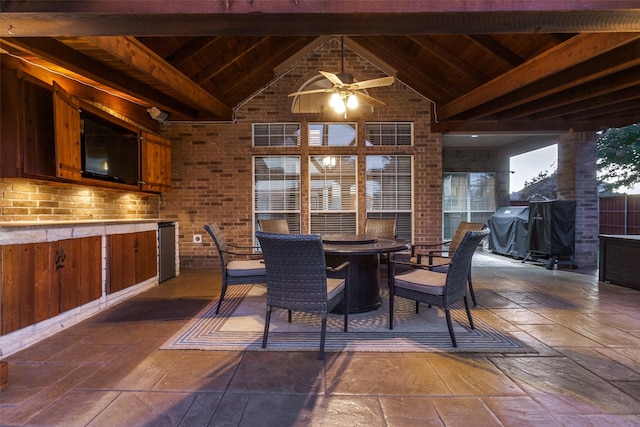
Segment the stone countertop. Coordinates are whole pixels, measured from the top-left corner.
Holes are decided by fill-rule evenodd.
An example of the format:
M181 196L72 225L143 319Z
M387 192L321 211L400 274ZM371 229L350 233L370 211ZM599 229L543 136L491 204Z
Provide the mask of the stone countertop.
M176 222L175 220L161 219L110 219L88 220L76 220L54 221L26 221L0 222L0 231L9 231L21 228L46 228L69 227L84 226L107 225L135 224L148 223Z

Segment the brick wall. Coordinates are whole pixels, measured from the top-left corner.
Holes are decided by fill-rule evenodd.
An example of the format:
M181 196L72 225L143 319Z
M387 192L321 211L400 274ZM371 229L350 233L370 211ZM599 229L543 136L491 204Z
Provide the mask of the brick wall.
M440 135L431 134L430 125L431 103L397 80L392 86L372 89L369 93L387 104L373 111L360 107L357 112L350 112L346 121L357 122L358 146L354 148L344 147L306 147L307 123L317 121L343 121L343 117L336 117L332 112L297 114L291 112L292 99L286 96L317 75L319 70L338 71L340 67L340 45L334 40L282 75L238 109L235 122L227 124L169 124L163 126L163 136L172 142L172 192L163 196L160 206L162 218L180 220L179 242L182 268L196 268L218 266L217 253L210 238L204 232L203 225L208 222L218 222L229 240L237 244L251 245L253 232L252 201L252 155L279 154L301 154L303 188L302 195L302 231L308 230L308 193L306 189L306 155L324 153L341 154L352 153L359 156L359 226L364 227L365 197L364 154L414 154L414 199L415 207L414 234L416 241L431 242L441 240L441 215L442 155ZM363 132L365 121L410 121L414 123L414 147L365 147ZM299 148L276 149L252 147L252 126L253 122L300 122L303 146ZM345 69L353 73L356 80L361 81L385 76L380 70L351 51L346 47L345 52ZM192 240L193 234L203 234L203 245L193 245Z
M56 221L132 219L146 219L159 218L159 196L139 193L118 191L74 184L63 184L37 180L17 179L0 179L0 222L7 221Z

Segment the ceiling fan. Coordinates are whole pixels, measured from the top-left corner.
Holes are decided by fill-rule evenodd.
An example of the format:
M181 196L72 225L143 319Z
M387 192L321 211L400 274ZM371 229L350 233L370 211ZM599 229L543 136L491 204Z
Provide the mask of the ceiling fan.
M344 38L342 35L341 40L341 73L335 73L320 71L323 76L332 83L332 88L313 89L291 93L289 97L321 93L332 93L329 104L338 113L344 113L346 118L346 110L356 108L360 102L375 107L379 107L385 105L385 103L362 92L359 90L377 87L388 86L394 82L394 77L390 76L386 77L368 80L360 82L355 82L352 74L345 73L344 68Z

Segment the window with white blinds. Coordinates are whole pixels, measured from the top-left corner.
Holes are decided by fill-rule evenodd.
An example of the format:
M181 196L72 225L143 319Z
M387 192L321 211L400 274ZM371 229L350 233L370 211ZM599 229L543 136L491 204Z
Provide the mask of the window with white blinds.
M344 155L340 156L320 155L311 155L309 159L309 189L310 233L356 233L357 183L356 175L357 167L357 161L356 156Z
M450 239L461 221L486 223L496 210L495 173L445 173L443 179L443 238L446 240Z
M253 123L253 145L256 147L279 147L300 146L300 123Z
M366 146L409 146L413 144L413 124L408 122L369 122L365 124L365 128Z
M301 193L300 156L254 156L254 208L256 228L258 220L267 219L286 218L289 224L290 233L300 233L300 216L301 208L300 197Z
M356 146L356 123L310 123L308 128L309 134L309 147L332 146Z
M367 218L396 218L396 234L398 238L411 240L412 224L412 155L366 155L366 196Z

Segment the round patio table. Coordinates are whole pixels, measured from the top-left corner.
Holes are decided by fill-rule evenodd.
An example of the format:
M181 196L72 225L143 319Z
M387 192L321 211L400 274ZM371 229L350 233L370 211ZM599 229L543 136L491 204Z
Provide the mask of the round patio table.
M396 239L387 239L357 234L324 234L322 238L327 266L335 267L348 260L350 264L349 277L349 313L359 313L371 311L380 307L381 303L379 278L380 254L408 250L408 241ZM344 313L346 303L342 302L332 311L336 313Z

